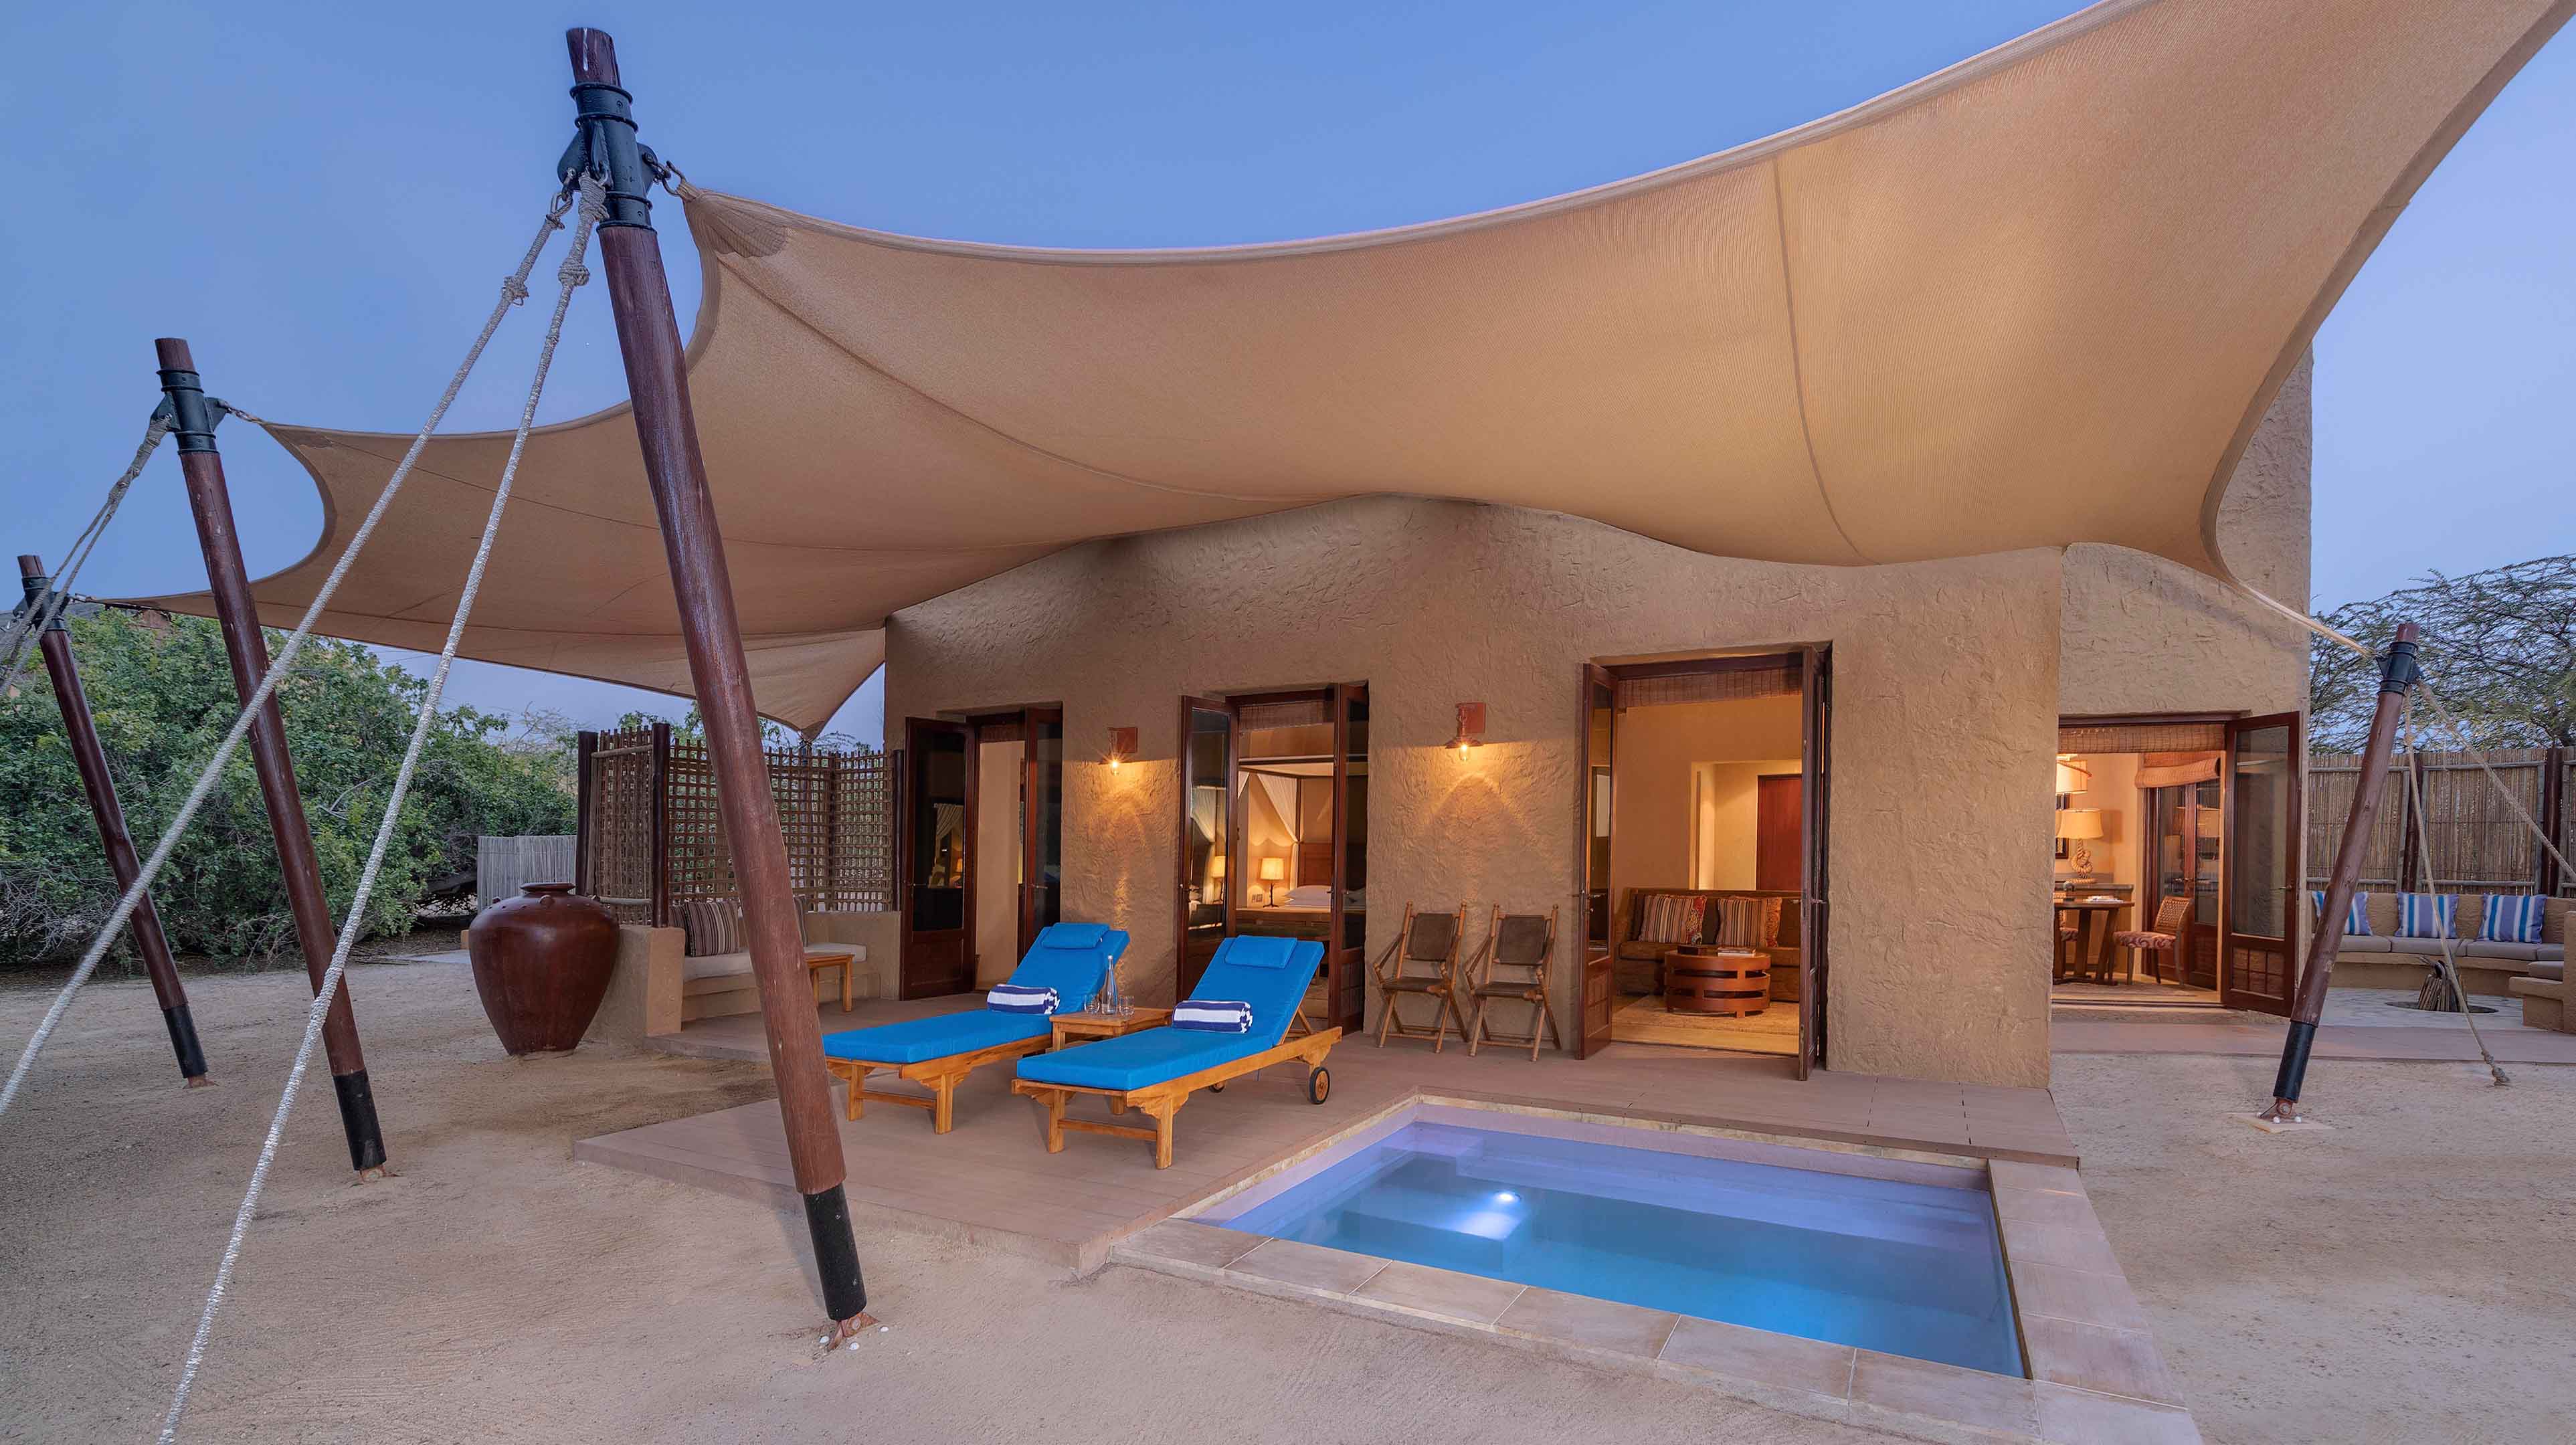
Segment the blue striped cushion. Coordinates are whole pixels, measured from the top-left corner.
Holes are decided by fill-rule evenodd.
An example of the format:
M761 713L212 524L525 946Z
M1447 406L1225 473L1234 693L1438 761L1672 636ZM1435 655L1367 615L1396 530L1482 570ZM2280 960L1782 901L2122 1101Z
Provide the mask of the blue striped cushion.
M1252 1008L1248 1002L1190 999L1176 1005L1170 1022L1172 1027L1226 1033L1248 1033L1252 1022Z
M2538 944L2543 941L2546 899L2538 895L2488 895L2484 898L2483 918L2479 937L2487 941Z
M1057 1011L1060 1001L1057 991L1050 987L1034 987L1006 983L995 986L987 995L986 1009L998 1012L1049 1015Z
M2370 893L2355 891L2348 906L2344 931L2345 937L2371 936L2367 912ZM2312 911L2322 923L2326 895L2322 890L2311 890Z
M2400 894L2397 938L2457 938L2455 919L2458 896L2420 893Z

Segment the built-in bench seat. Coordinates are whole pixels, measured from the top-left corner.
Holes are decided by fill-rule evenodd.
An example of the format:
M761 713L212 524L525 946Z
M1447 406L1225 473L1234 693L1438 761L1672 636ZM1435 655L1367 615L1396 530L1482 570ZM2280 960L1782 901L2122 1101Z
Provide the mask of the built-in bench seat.
M2526 1026L2576 1033L2576 1014L2568 1010L2564 961L2535 961L2527 974L2508 980L2508 990L2521 1001L2521 1022Z
M2460 935L2449 946L2464 990L2471 995L2498 998L2524 995L2515 983L2534 976L2549 982L2563 970L2569 910L2576 900L2551 899L2544 906L2543 942L2537 944L2484 941L2475 937L2483 923L2483 894L2461 894L2455 923ZM2372 932L2366 936L2346 935L2337 953L2331 982L2337 987L2418 989L2434 970L2444 948L2442 939L2398 937L2398 894L2372 890L2366 908Z
M759 1011L759 992L747 950L688 957L682 928L626 925L620 927L619 954L608 994L591 1034L634 1042L648 1036L675 1033L686 1023ZM869 999L888 991L884 977L898 953L895 938L896 916L890 913L807 912L800 919L809 957L817 950L855 953L851 993ZM818 999L837 1003L842 995L837 972L808 973ZM871 967L871 945L878 965Z

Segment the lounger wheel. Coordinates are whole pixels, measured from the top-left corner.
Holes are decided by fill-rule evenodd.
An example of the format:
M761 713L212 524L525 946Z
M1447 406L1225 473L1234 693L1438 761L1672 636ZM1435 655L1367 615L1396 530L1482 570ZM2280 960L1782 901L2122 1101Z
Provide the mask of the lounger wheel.
M1310 1103L1318 1105L1324 1104L1329 1096L1331 1079L1328 1068L1318 1065L1310 1070L1306 1083L1306 1089Z
M1220 1093L1224 1091L1225 1085L1221 1083L1209 1085L1209 1092L1214 1093Z

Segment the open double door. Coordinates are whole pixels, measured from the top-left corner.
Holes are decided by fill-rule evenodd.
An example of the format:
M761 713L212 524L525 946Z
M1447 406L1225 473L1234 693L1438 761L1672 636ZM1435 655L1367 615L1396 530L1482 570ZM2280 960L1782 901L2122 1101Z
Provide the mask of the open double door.
M1180 702L1179 875L1175 882L1179 996L1188 995L1224 938L1240 932L1288 931L1324 940L1324 1013L1315 1023L1357 1031L1363 1024L1366 994L1365 911L1358 903L1365 895L1368 696L1365 684L1340 684L1312 691L1218 698L1184 697ZM1330 785L1331 882L1329 907L1284 924L1273 910L1250 910L1238 906L1247 882L1243 788L1243 718L1247 708L1296 706L1313 703L1330 726L1329 747L1313 764Z
M1612 928L1618 912L1609 884L1610 841L1616 802L1615 760L1618 675L1608 666L1584 665L1578 726L1584 749L1578 805L1577 875L1584 883L1577 897L1577 916L1585 920L1578 995L1577 1055L1587 1058L1612 1042L1612 1018L1618 1006ZM1799 785L1799 900L1800 961L1798 1078L1825 1064L1828 1036L1825 1007L1828 975L1828 873L1827 822L1830 815L1831 648L1817 644L1793 652L1800 678L1802 757ZM1758 657L1705 659L1694 665L1717 669L1732 665L1778 667L1782 653Z
M978 950L1007 947L1014 961L1025 954L1039 931L1060 918L1063 719L1059 708L1030 707L957 720L908 718L894 763L896 868L902 932L898 993L906 999L961 993L976 986ZM1017 743L1016 763L998 770L983 765L987 755L1008 757L1010 743ZM994 938L996 918L1011 936ZM1010 790L995 801L993 789Z

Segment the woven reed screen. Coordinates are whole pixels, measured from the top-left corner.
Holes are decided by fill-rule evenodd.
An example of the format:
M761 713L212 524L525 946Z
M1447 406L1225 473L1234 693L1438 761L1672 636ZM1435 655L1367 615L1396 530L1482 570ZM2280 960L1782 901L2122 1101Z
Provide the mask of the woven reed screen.
M1617 678L1614 685L1614 701L1617 708L1759 698L1798 694L1802 688L1802 665L1794 659L1779 667L1766 666Z
M655 775L658 764L654 729L648 726L600 733L591 760L590 794L584 809L588 876L581 881L581 890L608 905L621 923L652 923L656 880L652 844Z
M2496 779L2491 781L2470 754L2447 752L2398 753L2386 784L2360 876L2361 886L2418 891L2529 893L2539 889L2546 872L2536 836L2515 809L2563 837L2572 832L2566 813L2567 784L2576 770L2563 749L2515 749L2486 754ZM2310 887L2322 889L2357 788L2360 761L2355 757L2318 755L2309 760L2307 855ZM2562 772L2560 788L2545 788L2546 772L2554 766ZM2419 809L2409 773L2421 775L2422 804ZM2422 855L2430 853L2431 875L2427 880ZM2571 891L2571 880L2560 878L2558 891Z
M738 894L711 764L703 744L674 738L659 752L651 729L601 734L594 756L588 814L592 888L626 922L653 922L652 801L657 768L663 796L662 899L666 904ZM884 753L786 748L764 750L788 858L791 890L808 911L884 911L892 899L891 778Z
M2157 723L2060 726L2057 746L2060 754L2194 752L2224 749L2227 744L2225 724L2214 723Z

